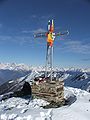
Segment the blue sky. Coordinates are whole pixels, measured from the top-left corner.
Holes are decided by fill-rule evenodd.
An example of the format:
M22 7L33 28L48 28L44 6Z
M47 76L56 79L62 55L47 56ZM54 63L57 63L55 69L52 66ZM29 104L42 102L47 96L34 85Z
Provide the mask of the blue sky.
M67 30L71 33L67 36L62 37L58 37L55 39L54 46L54 64L55 66L66 67L73 67L71 66L78 67L82 67L87 68L85 67L90 67L90 1L88 0L37 0L39 1L33 0L0 0L0 62L8 63L6 62L12 63L12 62L29 64L34 66L43 65L45 64L46 44L46 39L43 38L35 39L33 37L34 32L45 31L47 31L47 23L49 19L54 19L55 25L55 31L62 31Z

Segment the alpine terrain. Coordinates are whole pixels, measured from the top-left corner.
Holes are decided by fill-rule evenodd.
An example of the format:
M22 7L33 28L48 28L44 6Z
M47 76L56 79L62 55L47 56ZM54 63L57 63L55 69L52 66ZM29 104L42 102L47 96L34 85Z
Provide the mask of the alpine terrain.
M25 81L31 84L33 83L36 78L45 76L44 75L44 67L30 67L26 65L22 64L15 64L17 63L9 64L5 64L1 63L0 66L0 120L89 120L90 118L90 68L85 69L67 68L62 69L60 68L54 68L53 73L53 78L55 78L57 80L64 80L64 97L67 102L64 106L56 108L43 109L45 108L43 106L50 104L48 102L41 99L34 98L32 99L28 97L16 97L11 95L16 91L18 91L22 88ZM48 76L49 78L49 73Z

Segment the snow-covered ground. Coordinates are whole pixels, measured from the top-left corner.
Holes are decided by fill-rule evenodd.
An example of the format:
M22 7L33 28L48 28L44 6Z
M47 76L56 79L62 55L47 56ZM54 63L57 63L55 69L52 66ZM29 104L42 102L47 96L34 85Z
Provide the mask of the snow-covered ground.
M46 103L48 102L38 99L34 99L29 102L29 99L17 98L10 98L4 101L1 101L0 104L0 120L90 120L90 93L87 92L76 88L66 87L64 92L65 94L65 98L69 100L69 101L68 105L58 108L45 109L42 107L40 106L44 106L49 103ZM46 118L48 119L45 119Z

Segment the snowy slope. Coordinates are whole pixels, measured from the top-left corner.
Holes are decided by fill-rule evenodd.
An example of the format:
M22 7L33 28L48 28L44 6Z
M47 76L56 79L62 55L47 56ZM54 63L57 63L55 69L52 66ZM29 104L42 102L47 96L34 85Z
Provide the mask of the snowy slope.
M90 118L90 94L85 91L79 89L71 88L66 88L65 91L67 95L66 97L71 96L76 96L76 101L69 106L64 107L60 108L57 109L59 110L55 109L53 117L53 119L58 120L62 119L63 120L89 120Z
M47 104L49 104L48 103L44 101L39 99L35 99L29 102L29 100L28 99L16 98L9 98L9 99L5 101L1 101L0 104L0 120L45 120L47 119L41 119L45 117L48 118L47 120L51 120L49 117L52 117L52 120L85 120L90 120L90 93L87 92L82 90L69 87L65 87L65 98L69 99L69 98L73 98L69 100L71 101L69 102L72 104L58 108L48 109L44 109L41 107L39 106L43 106Z
M20 90L22 88L25 81L29 82L31 84L35 77L37 77L37 76L42 74L40 73L39 73L36 71L31 71L31 72L24 76L16 79L15 81L15 79L11 80L10 80L6 82L0 86L0 95L3 94L5 94L9 92L14 92Z
M89 92L90 92L90 73L88 72L76 72L72 71L74 72L70 71L66 71L68 72L64 73L63 77L64 75L63 79L64 78L65 87L66 86L71 86L69 87L79 88L83 90L85 90Z

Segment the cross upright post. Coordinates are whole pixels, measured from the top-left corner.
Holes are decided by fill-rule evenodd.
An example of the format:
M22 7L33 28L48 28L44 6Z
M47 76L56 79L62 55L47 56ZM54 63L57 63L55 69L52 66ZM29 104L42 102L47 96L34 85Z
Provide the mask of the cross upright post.
M63 35L68 34L68 31L66 31L62 33L63 32L54 33L54 23L53 19L51 20L49 20L48 23L48 32L43 32L34 34L35 39L36 38L41 37L47 37L47 45L46 58L45 73L45 78L50 77L51 82L53 79L53 44L56 36L60 36Z

